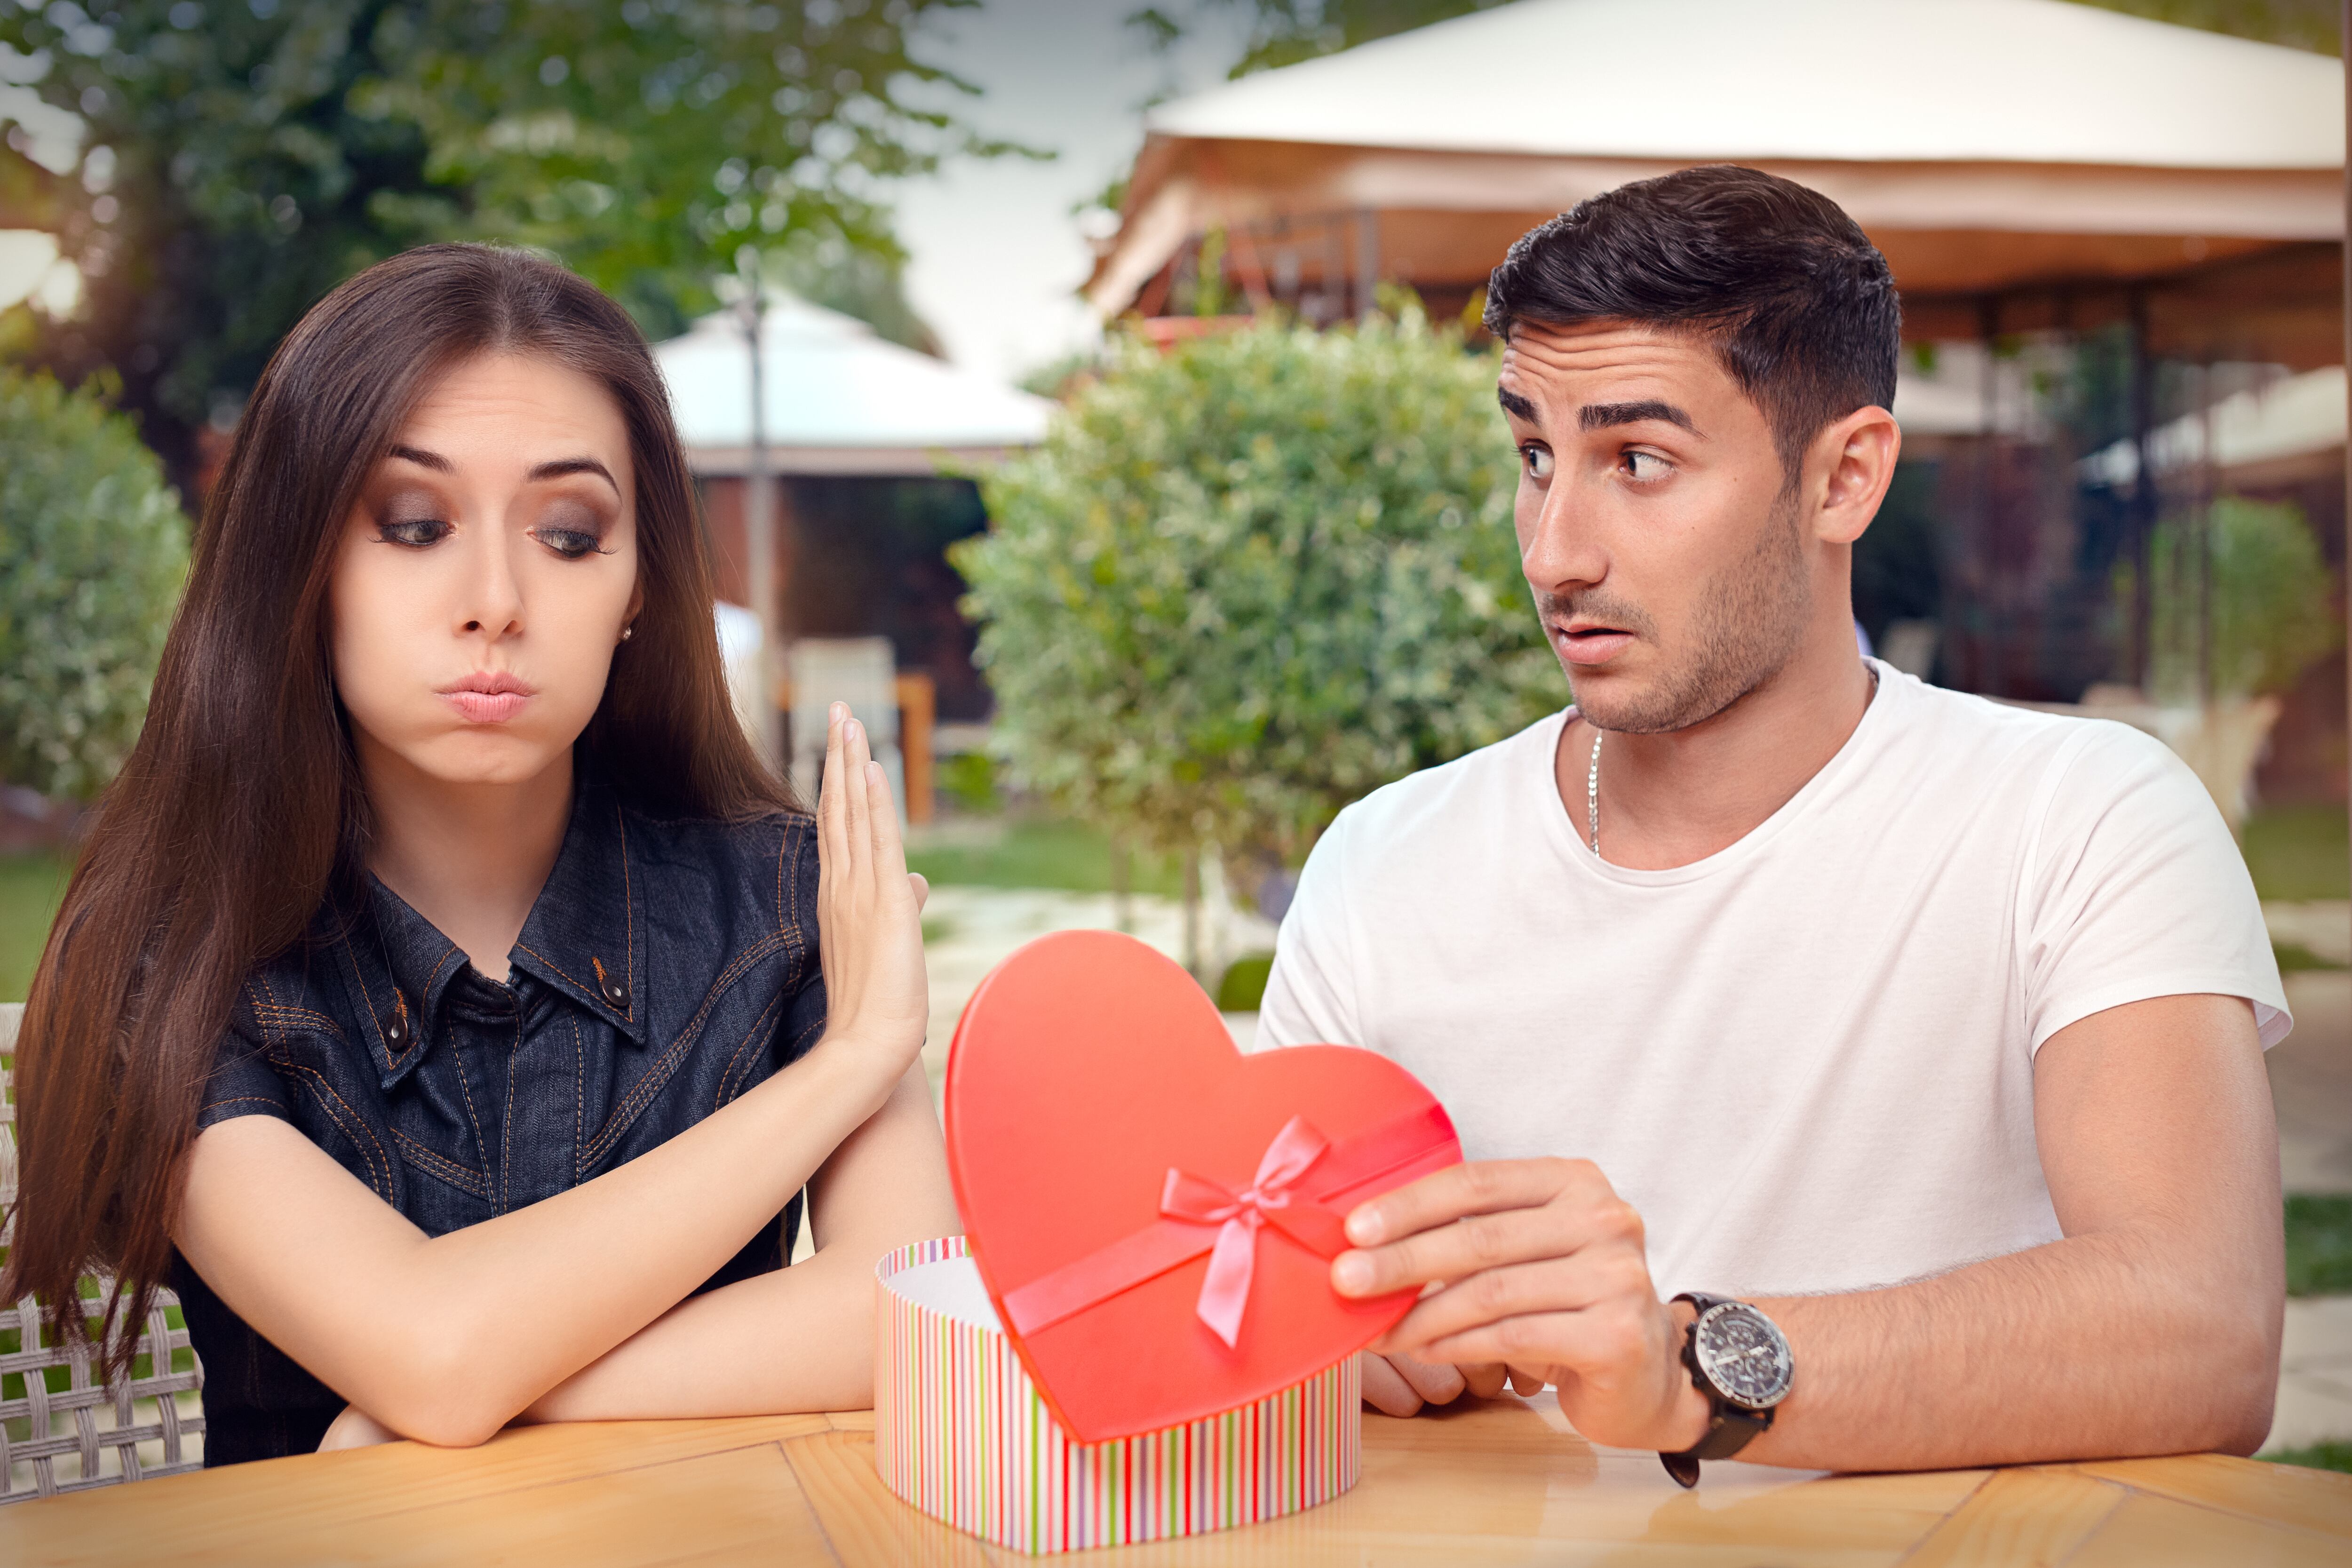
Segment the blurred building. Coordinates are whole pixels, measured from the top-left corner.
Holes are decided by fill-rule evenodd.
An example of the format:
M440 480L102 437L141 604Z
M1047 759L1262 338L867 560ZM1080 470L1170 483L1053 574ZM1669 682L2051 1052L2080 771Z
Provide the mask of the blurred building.
M764 314L761 331L767 465L773 487L780 633L787 639L888 638L899 673L928 682L938 718L950 722L984 719L991 700L972 664L973 633L955 608L964 587L944 556L949 544L986 527L977 488L967 469L1042 439L1052 404L1003 384L883 340L863 322L778 293ZM722 600L749 602L746 491L752 441L751 343L740 317L725 310L698 321L686 334L656 346L713 538Z
M1856 561L1857 608L1874 638L1901 622L1940 680L1998 696L2072 702L2091 684L2138 681L2148 660L2147 605L2116 602L2117 566L2138 559L2161 516L2235 488L2298 500L2340 574L2344 561L2342 423L2293 473L2231 462L2224 442L2130 466L2083 467L2091 454L2152 452L2179 420L2342 360L2344 82L2339 60L2053 0L1526 0L1234 82L1151 110L1118 228L1101 244L1087 293L1104 317L1142 316L1164 337L1196 329L1200 310L1276 306L1325 323L1372 310L1383 284L1410 285L1434 316L1476 320L1486 276L1517 235L1599 191L1701 163L1733 162L1790 176L1838 200L1887 256L1905 298L1906 469ZM2281 793L2344 793L2342 663L2324 660L2287 703L2294 721L2321 730Z

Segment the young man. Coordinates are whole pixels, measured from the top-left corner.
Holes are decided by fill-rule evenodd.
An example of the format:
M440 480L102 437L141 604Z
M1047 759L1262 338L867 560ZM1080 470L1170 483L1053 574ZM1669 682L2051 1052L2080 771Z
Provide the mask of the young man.
M1367 1364L1367 1397L1399 1415L1456 1393L1557 1384L1563 1412L1596 1442L1659 1450L1686 1485L1704 1458L1841 1468L1904 1468L2257 1447L2270 1422L2284 1307L2277 1151L2261 1052L2291 1025L2254 893L2226 828L2192 774L2157 742L2116 724L2056 719L1933 688L1856 654L1849 562L1894 473L1898 305L1885 261L1834 204L1784 179L1718 166L1621 187L1523 237L1491 279L1486 322L1507 345L1498 395L1524 462L1515 517L1526 576L1578 704L1506 742L1384 788L1340 815L1312 854L1285 926L1259 1027L1265 1042L1349 1041L1400 1060L1447 1105L1471 1161L1360 1208L1333 1280L1351 1295L1436 1284Z

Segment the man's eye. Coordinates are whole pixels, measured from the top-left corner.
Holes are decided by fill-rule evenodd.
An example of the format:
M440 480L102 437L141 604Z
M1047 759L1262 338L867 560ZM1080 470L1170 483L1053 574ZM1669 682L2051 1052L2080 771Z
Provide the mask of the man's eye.
M1554 471L1555 462L1554 455L1549 448L1533 445L1521 447L1525 471L1528 477L1539 480L1549 479Z
M388 520L379 522L379 537L382 541L415 549L427 548L438 542L451 532L451 525L444 520L425 518Z
M566 559L578 559L599 549L599 541L596 535L577 530L542 527L532 531L532 535L557 554Z
M1654 454L1635 450L1630 450L1622 454L1622 460L1627 477L1636 482L1647 482L1664 479L1671 469L1664 459Z

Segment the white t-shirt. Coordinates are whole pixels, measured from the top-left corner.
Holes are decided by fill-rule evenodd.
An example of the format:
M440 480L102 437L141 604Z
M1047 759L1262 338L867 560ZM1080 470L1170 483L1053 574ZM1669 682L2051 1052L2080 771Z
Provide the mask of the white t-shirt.
M1692 866L1642 871L1598 861L1570 820L1554 782L1555 748L1571 709L1494 746L1389 785L1342 812L1313 852L1282 930L1258 1026L1263 1045L1332 1042L1371 1047L1407 1067L1445 1104L1472 1158L1589 1157L1645 1219L1652 1275L1661 1292L1804 1293L1890 1285L2061 1237L2036 1152L2031 1072L2041 1043L2086 1015L2155 995L2212 993L2250 998L2266 1047L2292 1026L2256 896L2226 826L2195 776L2158 742L2117 723L2053 717L1930 687L1879 663L1880 689L1848 742L1790 801L1735 845Z

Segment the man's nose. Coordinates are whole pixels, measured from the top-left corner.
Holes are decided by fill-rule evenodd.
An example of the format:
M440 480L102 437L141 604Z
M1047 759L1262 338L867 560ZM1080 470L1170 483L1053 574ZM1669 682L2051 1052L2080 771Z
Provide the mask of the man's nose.
M1538 592L1554 592L1601 583L1609 572L1609 557L1599 538L1590 509L1581 503L1574 485L1563 478L1548 488L1533 522L1521 540L1522 570L1528 581Z

